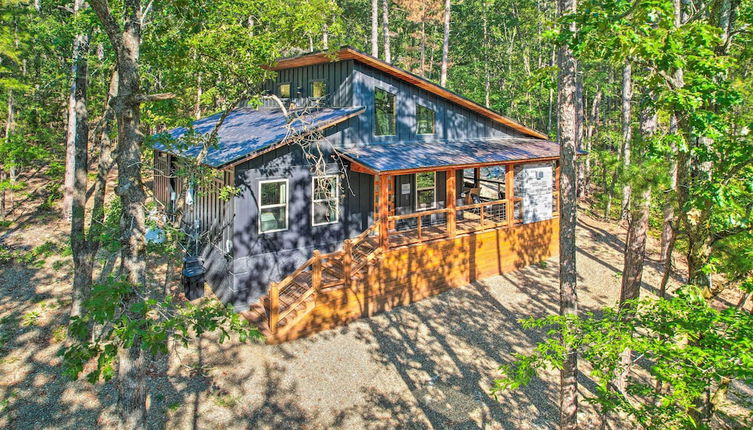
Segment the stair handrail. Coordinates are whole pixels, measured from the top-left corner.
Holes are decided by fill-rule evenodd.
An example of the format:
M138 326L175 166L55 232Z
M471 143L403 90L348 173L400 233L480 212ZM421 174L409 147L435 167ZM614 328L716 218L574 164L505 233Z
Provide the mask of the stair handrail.
M270 330L275 333L280 320L284 318L294 309L312 295L316 295L320 291L322 283L322 261L337 255L342 255L344 266L345 284L350 286L353 274L362 268L365 264L353 264L352 248L358 245L377 229L379 223L375 223L354 238L345 240L343 250L321 255L320 250L314 250L311 258L301 265L294 271L279 282L271 282L268 295L269 299L269 322ZM300 275L310 267L312 271L312 281L309 287L296 302L290 304L280 313L279 294Z

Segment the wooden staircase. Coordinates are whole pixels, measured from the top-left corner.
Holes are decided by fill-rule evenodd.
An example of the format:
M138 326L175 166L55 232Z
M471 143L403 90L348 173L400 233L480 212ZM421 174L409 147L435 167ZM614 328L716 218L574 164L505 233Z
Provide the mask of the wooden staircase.
M257 325L268 338L283 332L306 316L315 306L317 294L324 291L351 287L353 281L365 276L368 265L376 259L383 250L379 245L379 239L376 235L378 223L376 223L355 238L345 240L342 249L328 254L322 254L316 249L312 257L292 273L279 282L270 284L269 294L251 306L249 310L242 313L245 318Z

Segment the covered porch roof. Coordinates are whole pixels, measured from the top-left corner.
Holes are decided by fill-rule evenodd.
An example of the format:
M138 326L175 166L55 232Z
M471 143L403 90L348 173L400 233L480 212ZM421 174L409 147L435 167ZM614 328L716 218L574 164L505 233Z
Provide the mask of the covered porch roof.
M389 172L394 173L424 171L447 167L478 167L518 161L545 161L560 158L560 145L554 142L540 139L516 138L501 138L497 139L482 139L451 142L430 142L375 144L344 149L339 152L354 163L356 167L373 174Z

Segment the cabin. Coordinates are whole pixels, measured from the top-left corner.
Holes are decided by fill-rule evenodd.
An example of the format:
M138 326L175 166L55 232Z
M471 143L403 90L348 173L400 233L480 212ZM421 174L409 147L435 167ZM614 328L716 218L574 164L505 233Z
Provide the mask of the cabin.
M202 148L155 144L154 196L167 208L175 206L176 196L186 194L187 209L183 223L200 244L194 249L207 271L206 282L215 295L258 325L272 343L298 338L425 298L473 281L545 260L558 252L558 173L559 145L542 134L436 84L350 47L331 52L320 52L282 59L269 68L278 73L263 87L269 96L261 107L240 106L227 114L217 133L217 144L209 148L202 163L217 172L208 183L182 190L173 175L181 158L195 158ZM221 113L195 121L193 131L200 134L211 133ZM177 140L189 131L183 127L167 133ZM222 199L222 189L235 189L234 197Z

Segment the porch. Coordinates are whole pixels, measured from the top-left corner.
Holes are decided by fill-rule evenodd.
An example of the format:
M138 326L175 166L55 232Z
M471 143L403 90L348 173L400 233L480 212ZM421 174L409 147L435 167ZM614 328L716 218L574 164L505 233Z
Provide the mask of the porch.
M554 252L558 235L558 189L550 189L551 216L543 222L524 223L525 199L515 195L515 171L522 162L483 166L496 168L505 175L494 180L481 175L481 166L446 167L439 169L374 173L374 223L357 237L345 240L340 250L325 254L315 251L309 260L284 279L270 285L269 294L247 312L246 317L255 322L265 331L269 342L275 343L290 340L343 324L348 321L421 299L484 276L511 270L550 257ZM408 210L399 206L399 176L430 174L436 179L442 176L444 184L433 183L433 198L419 195L414 188L411 198L417 204ZM552 176L558 179L559 168L552 162ZM354 163L349 167L356 172L364 168ZM423 200L426 205L444 207L424 208L420 204ZM442 188L445 196L435 195ZM414 178L415 188L419 188L418 179ZM485 187L486 193L478 192Z

